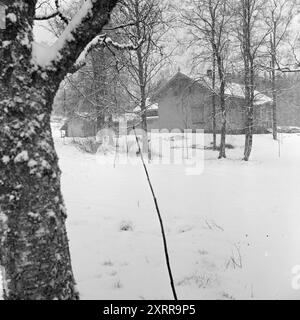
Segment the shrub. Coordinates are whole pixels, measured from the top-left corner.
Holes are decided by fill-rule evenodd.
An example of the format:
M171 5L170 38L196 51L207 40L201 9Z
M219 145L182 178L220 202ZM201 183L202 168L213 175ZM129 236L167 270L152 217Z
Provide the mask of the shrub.
M120 225L120 231L133 231L133 226L132 222L128 221L122 221Z
M97 142L95 138L86 138L82 139L74 140L73 142L79 150L80 150L86 153L92 154L96 154L97 152L97 151L101 145L101 142Z

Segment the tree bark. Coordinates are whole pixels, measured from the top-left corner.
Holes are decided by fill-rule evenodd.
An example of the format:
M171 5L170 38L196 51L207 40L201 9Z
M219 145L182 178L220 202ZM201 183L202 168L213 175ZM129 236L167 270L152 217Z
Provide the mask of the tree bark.
M278 139L278 128L277 109L277 97L276 78L276 72L273 68L272 73L272 95L273 99L272 108L272 119L273 135L273 139L276 140Z
M225 92L225 84L223 80L221 81L220 94L220 98L221 118L221 137L220 146L219 159L227 158L226 157L226 143L227 123L227 115L226 111Z
M220 82L220 89L219 93L220 97L221 120L221 139L220 144L219 159L227 158L226 157L226 143L227 123L226 100L225 99L225 74L224 70L223 61L221 54L217 54L217 60L218 70Z
M278 130L277 125L278 127L277 118L277 90L276 79L277 81L276 74L276 43L276 28L273 32L273 36L274 38L273 39L271 34L271 72L272 92L272 100L273 98L272 107L272 119L273 139L277 141L278 135Z
M214 51L213 55L213 59L212 64L213 68L212 73L212 87L213 91L212 96L212 120L213 138L213 149L216 150L217 148L217 143L216 124L216 96L217 98L216 91L216 55Z
M252 149L253 141L254 107L254 62L251 51L251 0L243 0L243 49L245 76L244 80L245 84L245 95L246 109L246 113L247 121L246 119L245 137L244 160L249 161Z
M246 112L247 121L246 119L245 139L244 158L245 161L249 161L250 156L252 151L253 141L253 127L254 111L253 107L254 93L253 91L254 81L251 63L249 64L251 65L247 65L245 71L245 90Z
M24 49L19 49L16 44L10 53L5 53L4 64L1 70L0 88L1 92L0 113L0 185L1 193L0 197L1 211L1 264L4 268L4 297L9 300L66 299L78 299L72 270L65 224L66 216L66 211L60 189L60 172L50 127L50 116L52 104L58 86L53 83L49 91L47 83L39 77L35 78L30 66L28 51ZM14 64L14 68L10 73L6 66ZM21 63L17 63L14 59L20 59Z
M66 218L66 210L61 192L60 179L61 174L51 132L50 121L53 100L60 83L83 49L108 21L109 13L117 1L102 1L94 2L93 13L99 11L98 19L85 18L71 39L61 51L61 60L52 65L48 70L35 66L32 61L33 24L36 1L13 0L7 7L6 14L15 15L17 22L7 20L6 30L0 31L0 201L0 251L4 285L4 298L8 300L74 300L79 298L73 274L65 224Z
M220 83L219 92L219 96L221 115L221 136L219 158L220 159L226 158L226 151L227 117L225 91L226 81L225 77L224 62L224 51L222 45L222 40L224 28L224 20L217 26L217 11L218 4L214 7L212 2L209 2L209 9L211 17L211 41L213 56L213 96L213 126L214 144L216 144L216 101L215 103L216 96L215 92L216 76L215 78L216 67L218 71L218 76ZM223 8L225 13L226 5L224 1Z
M140 92L141 108L141 127L143 132L142 143L142 152L147 154L150 161L150 153L148 139L147 113L146 89L146 81L144 64L143 60L142 47L139 47L136 52L137 54L138 66L139 88ZM136 30L137 38L140 39L142 38L142 32L139 19L140 15L139 1L137 0L135 2L135 15L137 18L136 26Z

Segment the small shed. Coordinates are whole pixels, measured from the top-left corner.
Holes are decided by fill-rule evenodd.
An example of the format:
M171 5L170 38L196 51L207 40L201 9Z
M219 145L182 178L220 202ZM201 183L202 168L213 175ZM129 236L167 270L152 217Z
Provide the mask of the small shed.
M85 114L74 114L74 115L65 121L64 125L61 128L62 136L67 137L79 137L83 138L88 137L92 137L96 136L97 131L97 127L96 120L94 120L90 118Z

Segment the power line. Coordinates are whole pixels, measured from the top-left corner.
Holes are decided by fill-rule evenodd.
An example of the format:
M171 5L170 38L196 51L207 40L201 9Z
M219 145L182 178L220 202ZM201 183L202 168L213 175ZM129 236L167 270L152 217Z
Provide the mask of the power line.
M160 224L163 241L166 261L168 271L173 295L174 296L174 300L178 300L176 291L173 278L170 262L168 251L167 239L165 234L163 221L161 215L156 196L151 182L148 170L146 166L142 152L138 138L136 132L135 127L133 127L138 148L138 152L140 155L143 165L147 178L148 183L150 187L151 191L154 201L159 221Z

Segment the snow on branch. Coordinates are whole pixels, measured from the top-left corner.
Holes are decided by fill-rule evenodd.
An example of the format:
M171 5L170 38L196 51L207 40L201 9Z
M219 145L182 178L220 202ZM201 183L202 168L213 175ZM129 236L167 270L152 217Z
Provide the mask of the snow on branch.
M295 66L294 68L286 67L281 67L277 69L274 70L279 71L283 73L299 73L300 71L300 66Z
M59 52L64 48L68 41L74 40L73 33L76 32L76 28L81 24L84 18L88 17L91 13L91 9L93 8L93 4L92 0L87 0L89 1L85 1L79 12L77 14L69 24L64 31L57 41L50 47L43 46L34 42L33 47L33 59L36 64L44 68L51 65L51 63L56 61L58 62L61 57Z
M275 69L267 65L261 64L258 66L263 70L265 70L269 72L271 71L275 71L283 73L299 73L300 71L300 64L298 61L296 64L289 66L290 65L281 66L277 61Z
M48 15L44 15L36 16L34 19L38 21L47 20L49 20L57 16L58 16L58 11L57 11L53 12L54 13Z
M33 43L32 50L32 60L35 65L49 72L61 73L62 76L69 72L72 67L87 45L101 32L103 28L109 21L111 11L119 0L86 0L74 18L70 21L61 35L51 47L45 46L37 43Z
M141 46L144 41L144 39L140 39L137 45L127 44L121 44L112 40L112 39L105 34L101 35L99 35L94 38L85 48L80 55L72 69L72 72L76 72L78 70L86 64L86 59L89 53L94 49L98 47L103 46L111 47L117 50L124 50L135 51Z
M36 16L34 19L39 21L44 20L49 20L57 16L59 16L61 20L65 22L66 25L67 23L68 25L69 21L64 15L60 9L60 7L59 0L55 0L56 10L56 11L48 15L47 14L39 16Z
M67 23L68 25L69 21L65 16L60 9L59 0L55 0L56 10L57 8L58 16L59 16L61 20L65 22L66 25Z

